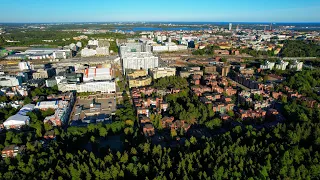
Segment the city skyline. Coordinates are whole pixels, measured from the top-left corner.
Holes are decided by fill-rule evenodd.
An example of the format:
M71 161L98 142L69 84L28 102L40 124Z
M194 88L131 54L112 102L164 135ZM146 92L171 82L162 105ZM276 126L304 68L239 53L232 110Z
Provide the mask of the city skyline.
M268 1L258 1L253 3L248 0L239 2L233 0L228 3L204 0L198 3L198 7L195 8L194 2L190 0L184 1L172 1L164 0L159 4L143 0L138 3L126 0L119 2L107 2L99 0L92 2L83 0L66 2L59 0L53 2L28 0L26 1L6 1L1 3L5 8L0 13L0 22L5 23L17 23L62 22L128 22L135 21L158 22L319 22L320 16L319 12L320 8L320 2L313 0L307 0L302 4L295 0L292 1L286 0L279 2L274 0Z

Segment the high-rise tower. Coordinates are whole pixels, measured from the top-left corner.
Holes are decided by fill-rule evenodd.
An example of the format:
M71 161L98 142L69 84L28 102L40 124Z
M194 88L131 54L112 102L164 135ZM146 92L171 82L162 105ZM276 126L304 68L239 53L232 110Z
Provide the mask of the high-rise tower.
M233 30L232 29L232 23L229 23L229 31Z

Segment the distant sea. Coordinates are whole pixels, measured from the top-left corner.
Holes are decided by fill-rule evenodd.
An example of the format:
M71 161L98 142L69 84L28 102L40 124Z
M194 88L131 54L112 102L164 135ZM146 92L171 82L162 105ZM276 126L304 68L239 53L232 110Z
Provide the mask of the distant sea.
M41 23L1 23L0 21L0 25L12 26L35 25L44 24L48 25L51 24L55 24L55 25L59 24L63 25L64 24L75 24L73 25L94 24L100 25L107 24L111 24L115 26L117 30L138 32L139 31L180 31L178 30L186 31L203 30L208 29L208 26L217 26L228 27L229 23L232 23L234 29L238 24L242 28L264 27L264 25L268 25L272 24L272 27L275 28L282 26L293 26L293 28L288 28L291 30L306 30L310 31L315 30L320 30L320 22L309 23L289 22L280 22L276 23L268 22L77 22L71 23L73 22ZM158 27L156 26L172 24L170 25L177 25L181 27L172 27L168 26L164 27L165 26ZM133 27L127 27L124 25L132 23L137 25Z
M209 28L201 27L197 27L194 25L205 26L217 26L228 27L229 23L232 23L234 28L238 25L240 25L240 27L258 27L256 26L264 27L264 25L268 25L272 24L273 28L281 27L286 26L294 26L291 28L287 28L290 30L306 30L310 31L315 30L320 30L320 23L279 23L259 22L147 22L142 24L144 25L140 27L133 27L129 30L128 29L127 27L117 27L117 30L129 31L135 31L133 32L144 31L180 31L178 30L187 31L193 31L206 30ZM165 25L163 24L169 25L167 24L178 25L182 27L171 27L169 26L165 27L161 27L147 26L150 25Z

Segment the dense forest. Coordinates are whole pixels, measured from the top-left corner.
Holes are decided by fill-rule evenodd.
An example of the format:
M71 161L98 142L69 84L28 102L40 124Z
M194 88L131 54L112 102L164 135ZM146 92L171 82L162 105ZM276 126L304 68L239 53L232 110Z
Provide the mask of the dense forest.
M144 137L139 128L135 112L128 96L125 93L122 105L116 113L114 123L91 125L87 127L71 127L64 129L44 126L41 119L52 112L35 113L30 114L32 121L30 129L21 132L15 131L3 131L0 135L0 149L9 144L26 145L26 153L13 159L8 158L0 160L0 179L66 179L192 179L318 179L320 175L320 112L318 108L311 109L294 100L283 104L283 113L287 120L273 127L255 128L256 126L239 124L230 126L230 131L213 136L193 136L187 133L184 140L174 137L167 143L172 145L162 146L153 144L151 139ZM222 124L214 116L208 107L202 105L196 97L189 95L188 88L177 94L169 95L166 100L172 105L168 112L177 118L198 119L199 124L203 124L212 131ZM111 145L104 145L112 137L118 137L122 143L121 148L115 148ZM55 140L43 140L42 137L46 131L54 129L56 136ZM159 80L157 86L161 87L170 84L176 84L176 80ZM296 84L305 83L303 79L298 79ZM315 80L306 80L309 84ZM300 87L292 85L292 89ZM318 77L311 75L314 79Z
M136 128L133 132L129 131L123 136L125 144L123 151L111 151L107 148L101 148L100 143L108 135L116 134L131 126L130 123L120 125L111 127L98 126L90 126L86 128L68 128L67 132L56 128L57 139L51 142L45 147L40 143L31 142L36 138L30 133L17 133L7 132L5 137L1 136L1 146L12 143L17 144L27 143L27 154L13 159L1 159L0 179L27 179L31 177L38 179L126 179L130 178L149 179L265 179L317 179L320 175L320 158L319 149L320 143L319 110L315 110L310 114L303 111L311 111L294 103L286 106L288 122L284 124L280 124L274 128L257 130L251 126L236 126L229 132L212 138L202 137L189 137L184 144L173 147L167 147L155 146L143 137ZM83 144L90 144L92 152L87 151ZM297 116L297 113L305 114Z
M250 48L246 48L244 49L240 49L240 53L243 54L247 54L254 57L264 56L268 56L270 57L274 56L274 51L270 50L266 51L258 51Z
M319 98L318 93L319 95L317 87L320 87L320 70L311 70L309 71L304 71L296 73L296 72L290 74L289 78L284 82L284 85L296 90L300 93L308 96L313 98L319 102L320 102L320 96Z
M309 41L293 40L289 40L284 42L284 47L281 51L280 53L282 57L320 57L320 45L317 44L311 41L307 42Z
M0 47L23 46L30 46L51 47L65 46L77 42L72 38L83 34L76 32L72 31L50 30L27 30L15 29L9 32L11 33L5 34L0 36ZM88 40L81 40L83 46L87 45L89 39L91 38L95 38L97 39L102 38L122 39L134 36L119 33L107 32L109 33L88 34ZM110 41L110 50L115 52L119 52L115 41ZM20 42L6 42L6 40L18 41ZM53 42L45 42L42 40L53 40Z

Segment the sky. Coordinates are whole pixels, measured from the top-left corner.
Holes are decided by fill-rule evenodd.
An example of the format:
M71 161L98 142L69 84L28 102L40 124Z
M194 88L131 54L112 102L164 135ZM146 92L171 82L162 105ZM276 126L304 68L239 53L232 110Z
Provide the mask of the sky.
M130 21L142 21L189 22L320 22L320 0L161 0L157 1L149 0L0 0L0 22L7 22L11 23L20 22L26 23L47 22L107 22Z

